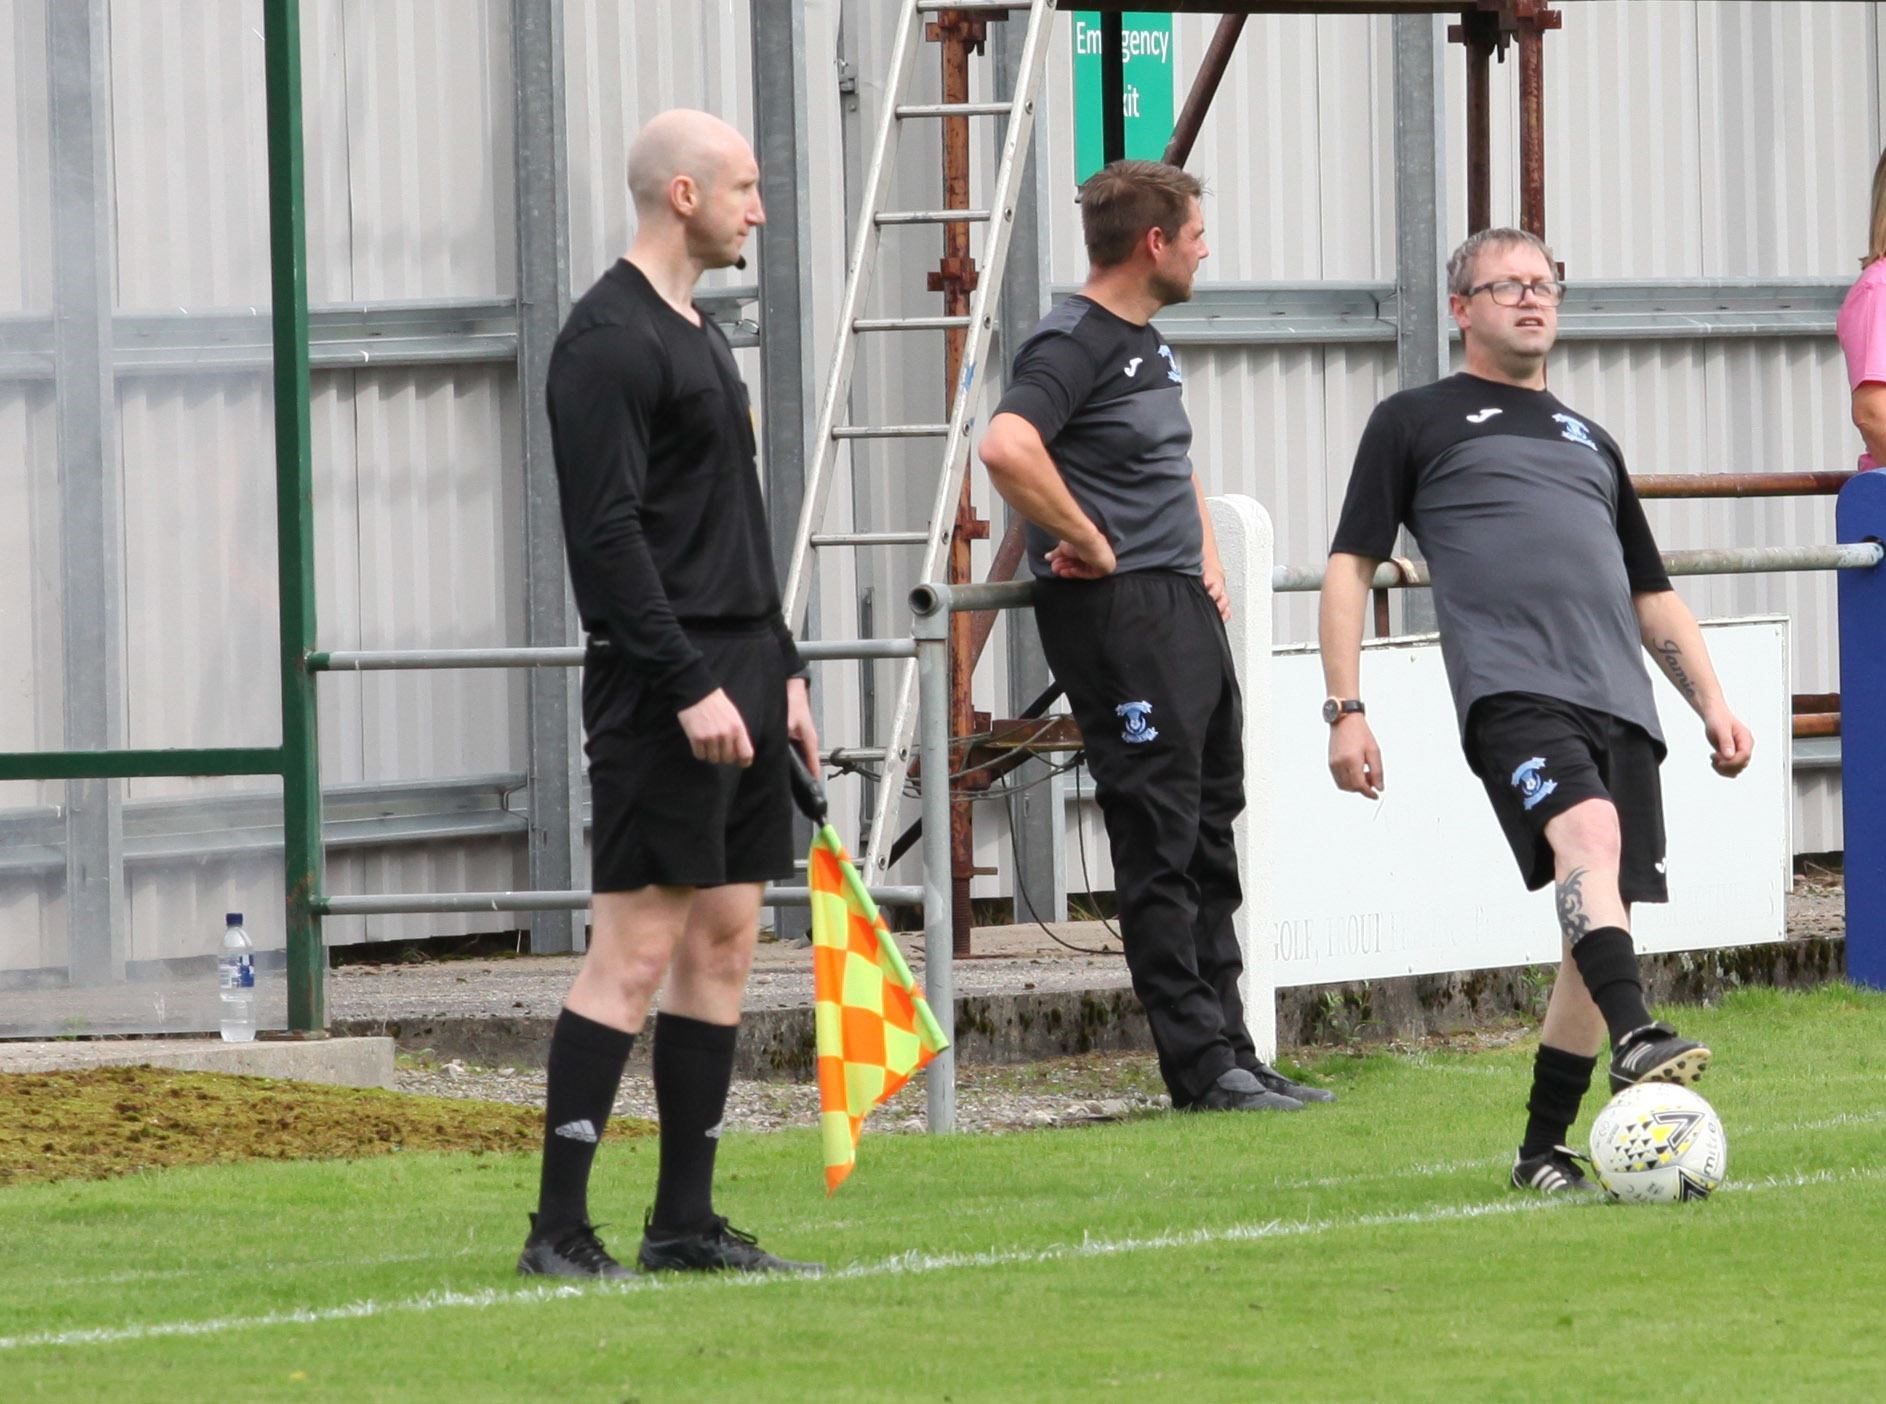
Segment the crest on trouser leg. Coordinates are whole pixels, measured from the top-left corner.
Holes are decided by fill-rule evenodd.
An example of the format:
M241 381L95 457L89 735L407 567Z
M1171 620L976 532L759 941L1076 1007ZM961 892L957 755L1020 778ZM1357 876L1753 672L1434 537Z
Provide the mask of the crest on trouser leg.
M1142 744L1155 740L1160 733L1150 722L1152 703L1142 700L1124 702L1115 707L1116 715L1124 719L1123 741L1132 744Z

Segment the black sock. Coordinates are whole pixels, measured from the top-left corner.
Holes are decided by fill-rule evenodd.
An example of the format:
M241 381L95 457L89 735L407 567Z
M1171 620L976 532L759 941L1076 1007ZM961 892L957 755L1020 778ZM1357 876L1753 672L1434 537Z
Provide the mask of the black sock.
M1605 1019L1614 1051L1625 1035L1652 1022L1642 991L1637 959L1630 932L1616 926L1593 929L1572 944L1572 958L1591 996Z
M1597 1061L1596 1057L1583 1057L1542 1043L1535 1058L1532 1090L1528 1105L1529 1116L1520 1152L1522 1160L1540 1154L1564 1143L1577 1116L1582 1097L1588 1089Z
M548 1055L544 1145L538 1210L534 1227L539 1234L551 1234L588 1222L587 1183L596 1148L608 1119L635 1036L589 1019L564 1008L555 1024Z
M651 1226L667 1232L685 1232L704 1227L712 1217L712 1184L715 1159L733 1066L737 1026L718 1025L664 1012L656 1017L652 1067L660 1130L659 1173Z

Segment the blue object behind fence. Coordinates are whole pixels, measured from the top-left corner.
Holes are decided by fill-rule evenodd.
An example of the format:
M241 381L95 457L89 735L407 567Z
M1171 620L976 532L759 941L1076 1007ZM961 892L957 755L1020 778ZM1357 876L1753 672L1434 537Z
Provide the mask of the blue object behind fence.
M1852 981L1886 989L1886 566L1838 572L1841 742L1847 969ZM1886 540L1886 470L1862 472L1843 486L1837 502L1837 538L1840 543Z

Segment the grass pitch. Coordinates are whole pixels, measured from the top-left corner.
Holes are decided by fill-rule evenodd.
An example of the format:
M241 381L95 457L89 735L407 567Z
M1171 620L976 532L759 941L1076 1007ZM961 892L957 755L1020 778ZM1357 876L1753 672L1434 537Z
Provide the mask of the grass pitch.
M367 1160L213 1166L0 1191L0 1397L22 1399L1094 1400L1178 1396L1190 1400L1874 1399L1886 1396L1886 1015L1886 998L1835 987L1800 996L1748 991L1715 1010L1679 1010L1681 1028L1711 1040L1718 1059L1703 1087L1730 1131L1730 1186L1705 1204L1656 1209L1548 1202L1503 1190L1532 1050L1330 1058L1319 1066L1343 1101L1290 1116L1163 1116L1108 1126L991 1137L867 1137L860 1169L834 1200L820 1195L817 1145L809 1133L732 1136L721 1150L720 1208L779 1251L832 1264L825 1280L663 1280L574 1290L511 1276L535 1182L534 1157L397 1155ZM604 1148L591 1201L627 1257L653 1180L654 1143L612 1140Z

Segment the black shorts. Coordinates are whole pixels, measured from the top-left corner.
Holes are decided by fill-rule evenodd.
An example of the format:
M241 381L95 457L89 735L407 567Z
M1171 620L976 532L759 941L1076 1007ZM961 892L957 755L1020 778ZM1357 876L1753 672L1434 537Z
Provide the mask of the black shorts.
M646 687L622 660L592 648L583 667L583 707L592 799L592 891L617 892L658 885L709 887L787 878L794 872L793 808L787 747L786 672L777 634L771 630L714 633L690 626L688 635L745 721L756 756L748 768L696 760L670 700Z
M1530 891L1553 882L1555 861L1544 831L1548 822L1577 803L1594 798L1611 801L1617 811L1621 832L1620 895L1625 902L1667 902L1665 835L1660 780L1661 746L1644 728L1607 713L1548 697L1519 693L1502 693L1481 698L1471 707L1466 732L1467 760L1484 786Z

